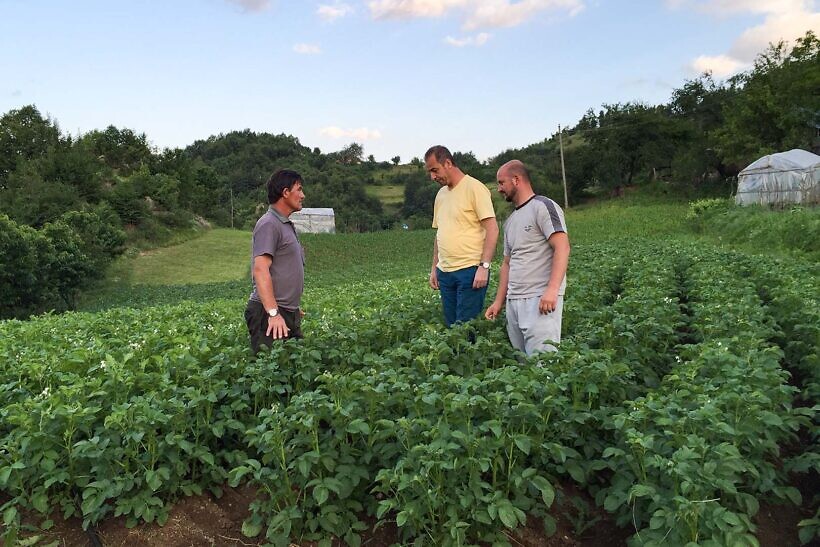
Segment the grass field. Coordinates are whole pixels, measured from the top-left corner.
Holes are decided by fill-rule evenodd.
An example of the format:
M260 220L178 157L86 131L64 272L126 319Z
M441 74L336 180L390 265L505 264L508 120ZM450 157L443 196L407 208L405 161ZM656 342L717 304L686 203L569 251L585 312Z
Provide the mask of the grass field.
M404 187L401 185L371 185L365 187L367 194L378 198L384 206L395 207L401 206L404 201Z
M249 274L250 231L216 229L181 245L161 248L133 257L124 257L117 261L106 281L80 299L79 309L93 311L115 306L141 306L188 300L200 301L226 297L241 299L246 297L250 287ZM337 286L349 282L374 280L374 275L383 280L415 278L424 283L430 267L434 234L433 230L397 231L351 234L305 234L300 237L306 249L306 289ZM652 240L670 236L689 241L694 237L684 228L685 204L636 205L627 203L610 203L602 206L570 209L566 215L571 242L575 245L622 239ZM500 240L496 255L496 263L500 260L501 244ZM498 203L497 208L502 212L507 203Z
M234 280L248 274L250 241L248 233L236 230L218 228L207 231L200 237L181 244L141 252L136 259L128 260L128 267L131 272L129 281L133 284L164 285L213 282Z
M122 258L116 266L120 278L131 285L179 285L228 281L246 278L249 273L250 232L226 229L214 229L193 240L178 245L141 252L138 257ZM306 234L301 237L307 253L308 277L319 276L319 285L335 282L339 276L334 271L357 270L377 262L388 279L411 275L408 268L429 267L434 231L393 231L373 233L320 235ZM570 209L566 214L572 244L581 244L616 238L653 238L672 235L686 236L683 218L687 210L685 204L649 205L626 205L609 203L603 206ZM372 187L378 189L388 189L392 187Z

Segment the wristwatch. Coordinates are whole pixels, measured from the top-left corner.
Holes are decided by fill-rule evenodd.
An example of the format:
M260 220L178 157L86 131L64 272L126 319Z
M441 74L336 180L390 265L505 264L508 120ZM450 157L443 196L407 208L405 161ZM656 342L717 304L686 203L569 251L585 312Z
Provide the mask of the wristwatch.
M278 309L276 308L272 308L268 310L267 311L268 315L272 318L272 317L276 317L278 314Z
M491 264L488 262L481 262L480 265L483 268L489 270Z

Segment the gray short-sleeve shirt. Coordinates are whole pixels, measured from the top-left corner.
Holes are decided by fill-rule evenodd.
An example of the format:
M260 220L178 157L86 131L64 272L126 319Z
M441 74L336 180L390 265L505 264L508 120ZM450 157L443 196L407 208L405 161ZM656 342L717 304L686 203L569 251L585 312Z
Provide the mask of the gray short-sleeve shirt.
M301 296L304 289L304 250L298 239L293 223L270 207L268 212L259 219L253 231L251 259L251 271L253 271L253 262L256 256L267 255L272 257L270 273L273 282L274 294L278 305L283 308L296 311L300 306ZM250 300L260 301L258 294L255 280L251 274L253 289Z
M513 211L504 224L504 256L509 258L510 267L507 299L529 298L542 295L548 285L552 267L554 250L548 243L549 237L556 232L567 232L563 211L552 199L536 195ZM558 295L564 295L567 277L563 278Z

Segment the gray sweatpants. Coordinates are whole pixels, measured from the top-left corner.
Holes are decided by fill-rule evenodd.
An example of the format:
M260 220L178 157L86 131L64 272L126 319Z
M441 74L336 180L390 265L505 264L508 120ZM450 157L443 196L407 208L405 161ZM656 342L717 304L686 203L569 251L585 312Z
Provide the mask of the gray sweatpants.
M541 314L538 309L540 297L536 297L520 299L508 299L506 303L507 332L513 346L529 355L543 351L557 351L556 347L549 342L559 343L561 338L561 327L563 304L563 295L559 295L555 310L547 314Z

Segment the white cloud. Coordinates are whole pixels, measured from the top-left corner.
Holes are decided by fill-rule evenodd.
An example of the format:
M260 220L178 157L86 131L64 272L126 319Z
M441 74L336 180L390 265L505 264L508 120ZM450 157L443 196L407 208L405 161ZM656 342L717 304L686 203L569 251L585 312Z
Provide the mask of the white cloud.
M350 5L342 3L336 3L332 5L323 4L318 7L317 14L323 19L329 21L333 21L348 15L353 12L353 8Z
M666 0L667 6L674 8L685 6L691 6L700 12L724 15L740 13L765 14L780 14L800 12L809 12L812 8L813 1L809 0Z
M460 39L449 36L445 38L444 42L454 47L477 46L483 46L489 39L491 34L485 33L480 33L474 36L470 36Z
M700 74L707 72L711 72L715 77L722 78L735 74L745 67L744 63L726 55L710 56L703 55L698 57L691 62L689 67L692 72Z
M764 21L760 24L744 31L734 42L727 53L715 55L702 55L690 62L690 69L699 73L709 69L717 76L729 76L747 68L752 64L756 56L767 48L770 43L776 44L782 41L793 43L809 30L820 29L820 12L813 11L815 2L807 0L666 0L666 5L672 8L687 6L701 12L725 17L734 14L746 15L750 14L765 15Z
M480 28L492 28L516 26L530 19L540 12L550 10L565 11L572 17L584 9L584 0L522 0L515 2L511 0L371 0L368 4L373 19L392 19L437 18L443 17L454 11L460 12L464 30L474 30Z
M317 55L321 53L321 49L319 45L302 43L298 43L293 46L293 51L299 54L308 55Z
M377 140L381 139L382 135L380 131L364 127L351 129L345 129L335 126L329 126L320 129L318 134L335 139L353 139L357 141Z
M766 18L763 24L744 31L731 47L729 54L738 59L749 62L753 61L756 55L766 49L769 43L777 44L781 40L794 44L797 38L802 37L807 31L820 29L820 12L814 13L797 13L772 15Z
M461 8L470 4L470 0L373 0L368 3L372 16L376 19L400 19L423 18L436 18L444 15L453 8Z
M238 5L243 8L244 11L253 12L257 12L262 11L268 8L270 4L270 0L226 0L231 3Z

